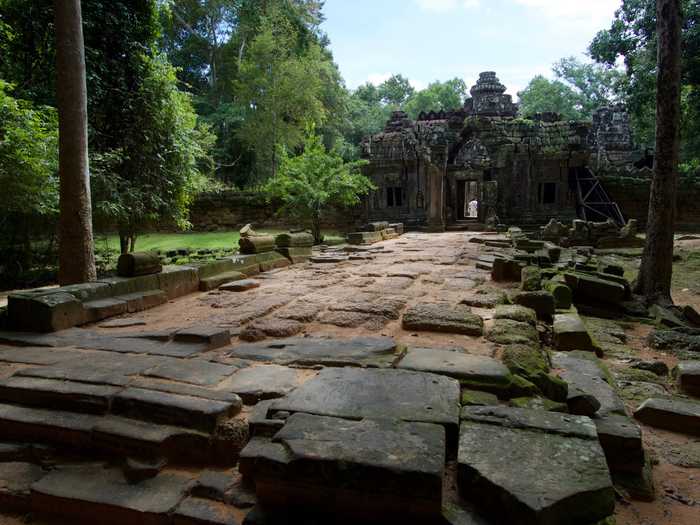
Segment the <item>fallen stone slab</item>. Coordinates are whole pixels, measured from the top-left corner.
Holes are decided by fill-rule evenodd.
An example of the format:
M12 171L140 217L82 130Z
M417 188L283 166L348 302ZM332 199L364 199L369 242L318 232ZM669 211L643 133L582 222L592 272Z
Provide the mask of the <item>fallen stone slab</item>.
M220 389L237 394L245 404L252 405L261 400L277 398L284 396L300 385L306 379L312 375L306 371L277 365L257 365L240 370L220 385Z
M274 402L270 410L305 413L354 419L390 417L397 420L435 423L450 426L456 425L459 415L460 388L458 381L441 375L402 370L380 369L328 368L320 371L317 376L308 380L285 397Z
M493 281L498 282L520 282L522 269L527 265L525 263L508 258L500 257L496 257L492 263L492 269L491 276Z
M347 240L348 244L355 245L367 245L376 243L383 240L381 233L381 231L372 231L370 232L356 232L347 234Z
M227 353L228 357L270 362L276 364L310 366L316 365L333 366L351 366L388 367L393 365L394 361L398 358L396 342L392 338L384 337L360 337L349 339L335 339L315 337L299 338L293 338L267 341L237 346Z
M568 394L568 384L550 372L548 362L545 358L545 354L540 348L533 345L514 344L506 346L503 351L502 360L505 366L514 374L536 385L541 394L556 402L565 402Z
M147 324L145 320L141 319L133 318L126 318L122 319L117 319L105 322L100 324L100 328L122 328L138 326L144 326Z
M555 314L553 322L553 341L556 349L562 351L580 350L601 353L603 352L594 345L593 341L585 325L578 314L572 313L567 314Z
M158 283L157 289L164 291L170 301L171 300L195 292L199 290L199 281L197 269L192 267L178 266L164 266L162 272L156 275Z
M607 381L612 381L609 375L604 372L598 359L586 352L574 351L569 353L557 352L552 357L552 367L558 370L560 377L568 383L568 393L567 402L571 413L590 416L597 414L601 417L611 413L626 415L624 404L612 385Z
M457 379L461 381L481 385L505 388L510 384L510 372L501 362L489 357L471 355L459 350L447 350L427 348L410 348L396 366L400 369L428 372L443 375Z
M80 355L78 351L45 347L28 347L24 346L19 348L15 347L0 347L0 362L11 363L16 363L36 365L50 365L73 359Z
M275 243L278 248L283 247L312 247L314 244L314 236L307 232L296 232L294 233L283 233L276 236Z
M306 414L292 414L279 432L269 441L256 438L241 452L240 471L255 481L258 501L272 506L303 507L362 520L392 520L410 516L412 520L439 517L442 506L442 481L444 470L446 441L444 428L433 424L395 421L387 419L357 421ZM321 477L316 474L320 468L325 474Z
M245 255L256 254L260 254L273 251L275 247L275 237L268 235L257 235L253 236L241 236L239 239L239 247L240 253Z
M634 417L643 423L651 426L691 435L700 435L700 403L673 398L672 399L652 398L645 401L634 413Z
M700 397L700 360L696 361L680 361L674 370L674 376L676 379L680 388L689 395Z
M280 254L287 258L293 264L298 264L306 262L310 259L313 253L311 246L307 247L278 247L277 250Z
M284 425L286 420L276 417L276 412L270 413L270 409L275 399L259 401L253 408L248 417L248 422L250 430L250 435L252 438L257 437L273 437Z
M499 305L507 303L507 295L502 291L494 289L495 290L476 290L474 295L463 299L461 303L471 307L492 309Z
M290 259L275 251L265 253L257 254L253 256L258 264L260 272L266 272L287 267L291 265Z
M454 305L447 303L425 303L411 307L403 314L402 325L405 330L426 331L442 332L476 336L483 335L483 318L471 312L469 307L462 305Z
M246 275L239 271L231 271L214 275L201 279L199 286L200 291L208 291L213 290L225 285L229 287L233 285L237 281L246 280ZM255 269L257 274L259 272L259 268L257 264L254 264Z
M93 465L84 467L68 467L52 471L42 479L32 485L32 510L37 513L61 516L75 521L98 522L112 524L137 523L147 525L167 525L170 521L169 512L175 508L184 497L191 481L191 475L182 473L166 472L137 484L129 484L119 469Z
M466 407L462 413L458 458L459 489L462 496L476 505L479 510L501 523L561 525L594 523L611 515L615 504L614 493L604 454L596 438L596 431L591 419L552 412L501 407Z
M606 276L599 275L597 276L578 272L576 273L565 273L564 277L568 286L572 289L575 302L587 302L619 304L627 298L627 291L629 284L622 278L610 275Z

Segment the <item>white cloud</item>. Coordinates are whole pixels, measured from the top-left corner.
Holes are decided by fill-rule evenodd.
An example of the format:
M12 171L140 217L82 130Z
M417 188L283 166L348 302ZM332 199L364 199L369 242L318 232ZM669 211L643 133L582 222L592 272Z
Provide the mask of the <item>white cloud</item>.
M451 11L455 9L462 8L472 9L480 7L480 0L415 0L419 7L427 11L440 12L442 13Z

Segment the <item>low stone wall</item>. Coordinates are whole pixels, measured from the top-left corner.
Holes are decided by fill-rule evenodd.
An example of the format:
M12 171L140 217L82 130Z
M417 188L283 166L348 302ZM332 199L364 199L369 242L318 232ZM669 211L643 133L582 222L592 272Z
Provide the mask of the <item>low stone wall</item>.
M257 228L284 228L295 226L296 221L285 216L276 214L279 207L276 203L269 203L263 194L255 192L242 192L229 191L225 192L201 194L193 204L190 214L190 220L195 231L219 231L239 229L246 224L251 223ZM322 225L324 228L342 231L352 231L362 223L365 216L363 206L350 209L333 209L328 211Z
M651 183L651 179L646 179L627 177L602 177L601 181L610 198L619 205L626 219L637 219L641 230L646 228ZM700 184L695 184L685 181L680 181L678 191L676 229L684 231L696 231L700 229Z

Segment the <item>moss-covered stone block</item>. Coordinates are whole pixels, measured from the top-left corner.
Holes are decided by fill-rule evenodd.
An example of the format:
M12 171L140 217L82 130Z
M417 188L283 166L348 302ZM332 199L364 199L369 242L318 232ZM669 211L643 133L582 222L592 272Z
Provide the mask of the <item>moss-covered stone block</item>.
M498 396L489 392L467 389L462 389L461 396L461 402L462 406L483 406L498 405Z
M541 284L542 278L541 271L538 267L534 266L527 266L521 270L521 290L526 291L537 291L541 289Z

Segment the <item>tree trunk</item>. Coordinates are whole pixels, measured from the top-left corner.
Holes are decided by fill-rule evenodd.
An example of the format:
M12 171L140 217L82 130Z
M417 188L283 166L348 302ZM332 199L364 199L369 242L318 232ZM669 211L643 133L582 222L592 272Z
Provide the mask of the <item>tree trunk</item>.
M321 244L322 240L321 229L321 220L320 213L314 211L312 218L312 234L314 238L314 244Z
M88 153L87 118L87 96L84 49L80 0L55 0L57 95L59 122L59 165L60 187L59 252L59 282L62 285L96 280L96 273L93 242Z
M657 33L658 39L656 133L656 157L650 197L646 244L635 291L645 297L647 303L672 304L671 291L672 267L678 174L680 131L680 85L681 67L680 63L682 18L680 0L657 0Z

